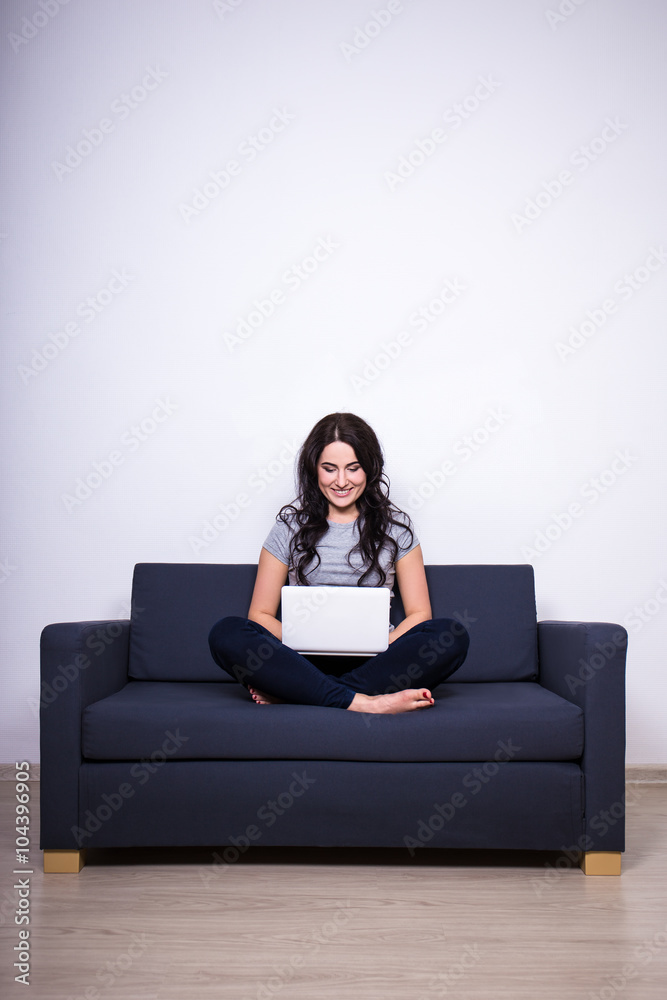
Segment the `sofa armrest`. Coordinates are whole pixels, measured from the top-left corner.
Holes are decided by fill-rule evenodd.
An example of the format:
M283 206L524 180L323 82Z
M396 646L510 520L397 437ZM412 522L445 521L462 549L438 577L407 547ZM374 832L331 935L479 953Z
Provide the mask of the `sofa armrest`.
M538 623L539 681L541 685L580 707L584 714L584 748L581 762L585 784L585 843L578 846L585 851L624 851L625 787L625 670L628 635L626 630L618 624L544 621Z
M78 847L71 827L77 827L79 812L79 771L82 760L82 715L86 706L123 688L128 679L129 620L50 624L45 627L41 634L40 737L40 791L41 813L40 847L50 849L74 849Z

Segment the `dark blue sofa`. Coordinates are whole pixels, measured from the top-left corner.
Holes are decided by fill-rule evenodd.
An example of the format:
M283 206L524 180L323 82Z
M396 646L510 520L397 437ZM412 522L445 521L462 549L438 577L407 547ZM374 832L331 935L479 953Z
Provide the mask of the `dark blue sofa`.
M426 566L433 616L460 618L472 638L466 663L436 690L433 707L397 716L377 716L314 706L259 706L212 661L207 642L209 629L220 616L247 614L257 566L142 563L134 571L131 620L50 624L41 636L41 839L46 871L79 871L87 848L216 845L216 856L230 862L250 845L403 847L412 857L422 847L560 851L579 859L588 874L618 874L624 843L625 665L627 634L621 626L607 623L536 622L533 568L527 565ZM404 617L398 591L391 612L395 625Z

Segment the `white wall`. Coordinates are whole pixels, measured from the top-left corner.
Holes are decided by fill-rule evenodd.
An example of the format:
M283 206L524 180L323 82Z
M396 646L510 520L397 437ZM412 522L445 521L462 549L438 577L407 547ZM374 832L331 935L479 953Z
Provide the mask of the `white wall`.
M385 449L394 500L413 515L427 563L534 563L540 618L623 622L628 628L628 762L667 761L664 663L667 579L663 541L664 316L667 281L667 210L664 184L667 5L658 0L375 0L198 0L10 0L2 5L5 133L0 251L3 259L5 524L0 550L5 639L0 760L38 759L38 636L48 622L126 617L132 568L137 561L255 562L278 507L293 498L292 455L316 420L332 410L353 410L373 424ZM197 546L206 525L242 493L248 503L211 542ZM274 312L233 344L239 322L274 294ZM248 137L261 137L251 159Z

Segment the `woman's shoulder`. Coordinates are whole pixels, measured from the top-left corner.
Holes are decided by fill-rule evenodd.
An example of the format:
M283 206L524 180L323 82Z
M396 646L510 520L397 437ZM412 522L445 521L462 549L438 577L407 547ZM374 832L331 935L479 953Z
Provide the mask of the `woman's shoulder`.
M289 565L290 544L296 527L293 516L282 507L276 516L272 525L263 543L263 547L283 562Z
M406 529L415 530L414 524L408 513L399 509L391 510L392 524L391 522L388 529L392 535L405 532Z
M299 528L298 510L290 505L281 508L275 516L271 531L278 534L287 535L294 533Z
M388 533L397 543L399 547L404 553L411 550L419 543L414 523L410 517L406 512L397 509L391 511L392 521L388 527Z

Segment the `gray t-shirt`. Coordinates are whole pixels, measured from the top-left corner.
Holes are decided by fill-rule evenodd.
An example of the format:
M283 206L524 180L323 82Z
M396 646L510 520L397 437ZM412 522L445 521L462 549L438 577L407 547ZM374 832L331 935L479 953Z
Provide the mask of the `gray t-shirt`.
M328 529L316 546L321 560L319 566L305 571L310 585L356 586L364 570L361 552L352 553L350 557L351 567L347 560L348 553L359 541L358 523L357 519L348 523L328 522ZM297 584L295 571L289 562L289 544L295 530L293 523L288 525L277 519L262 546L289 567L288 582L292 586ZM411 544L409 533L401 526L391 524L389 534L398 544L397 561L420 544L408 515L403 512L392 516L413 528L413 536ZM394 597L393 587L395 579L395 562L391 562L391 551L384 545L379 555L380 564L387 574L385 585L390 591L390 599ZM378 587L380 578L377 572L365 580L365 585Z

